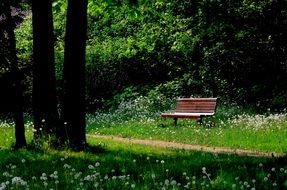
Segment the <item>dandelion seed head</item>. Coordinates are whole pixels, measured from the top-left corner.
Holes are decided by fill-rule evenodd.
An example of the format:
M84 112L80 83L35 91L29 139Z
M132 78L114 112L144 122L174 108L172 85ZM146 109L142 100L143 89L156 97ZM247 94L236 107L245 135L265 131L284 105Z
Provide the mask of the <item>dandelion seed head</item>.
M173 180L169 183L174 186L175 185L177 184L176 180Z
M202 167L202 172L205 173L206 173L206 167Z
M169 180L167 178L164 183L167 187L169 184Z

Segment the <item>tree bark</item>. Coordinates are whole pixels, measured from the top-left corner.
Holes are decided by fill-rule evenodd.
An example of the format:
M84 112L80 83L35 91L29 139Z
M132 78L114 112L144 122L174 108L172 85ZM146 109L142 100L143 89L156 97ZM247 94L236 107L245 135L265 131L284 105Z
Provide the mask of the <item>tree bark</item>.
M9 61L11 66L11 70L13 82L12 81L13 87L12 86L13 92L13 99L14 101L12 106L13 108L13 114L15 125L15 134L16 142L15 147L17 148L21 148L25 146L26 146L25 131L24 125L23 110L23 101L22 88L21 82L22 78L18 67L18 61L16 51L16 43L14 31L15 25L11 15L11 10L10 5L8 0L6 0L4 5L6 20L6 24L8 36L9 50Z
M74 0L68 0L67 20L66 27L65 44L64 67L64 71L63 75L64 79L64 89L63 112L63 121L65 124L66 140L72 148L79 150L84 149L86 144L85 127L86 124L85 119L85 50L86 42L87 20L87 0L76 1Z
M56 129L59 124L59 117L57 107L56 85L55 74L54 49L53 19L52 12L52 1L48 0L32 0L32 10L33 18L32 16L33 26L33 56L34 60L33 81L33 102L34 122L35 132L34 136L37 138L43 135L49 135L54 133Z

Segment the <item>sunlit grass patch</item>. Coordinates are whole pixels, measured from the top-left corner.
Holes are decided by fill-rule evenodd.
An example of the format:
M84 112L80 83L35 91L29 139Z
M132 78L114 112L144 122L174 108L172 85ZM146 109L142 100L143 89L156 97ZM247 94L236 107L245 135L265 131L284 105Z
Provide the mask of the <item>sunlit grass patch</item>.
M14 122L9 120L0 120L0 149L6 149L12 147L14 144L15 146L15 131ZM31 142L33 134L33 126L31 121L27 121L25 124L25 135L28 142Z
M11 147L13 142L14 136L14 132L12 128L10 127L6 127L5 125L1 125L0 123L1 127L0 125L0 139L1 139L0 143L0 147L1 149L4 148Z
M202 125L190 119L179 119L177 127L174 126L172 119L161 119L159 113L154 112L152 117L149 119L143 119L143 117L130 119L128 118L124 119L119 116L120 120L107 119L111 115L115 118L120 111L112 112L101 116L98 114L96 118L92 115L88 115L87 119L88 123L87 132L92 134L111 135L116 135L124 137L159 140L202 145L220 147L228 147L236 149L247 149L261 151L283 153L287 153L287 113L273 114L269 113L264 115L247 112L246 113L236 108L219 107L215 117L205 118Z

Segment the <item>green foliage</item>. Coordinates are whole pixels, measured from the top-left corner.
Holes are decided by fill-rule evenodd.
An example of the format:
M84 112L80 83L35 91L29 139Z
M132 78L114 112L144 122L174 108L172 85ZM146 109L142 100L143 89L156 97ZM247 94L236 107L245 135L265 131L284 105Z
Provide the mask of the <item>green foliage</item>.
M151 90L156 86L170 85L174 87L165 90L164 95L170 97L172 93L176 96L216 96L221 97L226 101L241 104L249 104L260 105L261 109L282 109L287 106L285 101L277 101L287 92L286 85L286 44L287 16L286 1L259 1L249 0L232 2L208 0L204 1L191 0L183 1L178 0L118 1L101 0L88 2L88 35L86 53L87 83L87 98L92 107L96 108L102 105L102 99L107 100L131 86L136 88L147 87ZM60 85L61 79L64 45L64 37L66 0L58 0L53 2L54 21L56 42L56 50L57 78ZM19 34L26 34L18 36L21 63L30 64L29 56L31 52L31 30L28 26L31 20L27 19L26 23L18 30ZM275 102L273 97L277 97Z
M112 72L115 77L107 77L116 83L111 85L117 91L129 85L146 84L154 82L174 81L174 83L181 81L186 84L188 80L190 90L184 90L185 85L176 91L181 91L181 96L187 96L196 94L205 95L221 96L230 101L235 101L240 103L261 101L287 89L275 90L267 88L271 82L260 76L273 75L277 72L273 68L282 60L286 60L286 56L282 53L286 47L281 45L278 53L274 54L270 48L275 44L271 36L279 34L267 30L270 26L275 24L270 19L275 17L282 21L286 18L286 14L281 15L271 11L279 9L279 4L269 1L261 1L257 3L253 1L240 1L235 3L208 1L199 2L195 1L186 2L178 1L149 1L144 3L140 2L138 7L131 8L125 4L118 5L105 4L104 8L106 12L94 17L89 36L97 41L91 41L90 48L98 47L90 53L97 52L94 60L98 63L91 66L104 62L110 68L115 68ZM283 31L286 25L282 22L277 27ZM94 77L91 81L101 81L101 78ZM258 85L261 90L256 91L252 90ZM286 39L284 35L280 34L280 39ZM130 17L135 11L137 16ZM254 78L254 73L257 73L257 78ZM281 87L283 82L278 81ZM110 74L102 70L102 73ZM150 81L144 81L146 77ZM137 80L142 77L142 81ZM135 78L134 71L137 74ZM274 55L277 59L273 59Z
M67 8L67 1L65 0L53 0L52 4L53 12L54 15L65 13Z
M17 44L17 54L19 61L19 66L22 67L31 67L32 52L33 48L32 41L33 38L32 33L33 35L32 28L32 16L30 15L31 16L27 16L24 21L21 25L21 27L17 28L15 32L17 41L16 46Z
M175 103L174 99L165 96L155 89L148 92L146 96L141 95L139 91L132 87L124 89L122 93L115 95L113 100L107 101L103 103L109 109L105 111L99 111L89 114L92 116L88 122L97 121L107 124L110 123L114 124L117 123L123 123L131 121L153 121L157 119L161 111L174 109Z

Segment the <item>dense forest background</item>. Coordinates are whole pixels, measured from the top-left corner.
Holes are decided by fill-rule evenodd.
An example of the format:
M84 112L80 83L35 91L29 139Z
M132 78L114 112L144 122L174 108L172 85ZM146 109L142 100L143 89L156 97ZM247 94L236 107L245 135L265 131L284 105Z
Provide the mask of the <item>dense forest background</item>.
M87 105L90 110L117 106L121 101L133 99L139 96L146 96L152 99L159 96L171 98L195 96L208 97L219 97L222 102L231 103L239 105L252 105L263 110L267 108L278 110L286 108L287 104L287 1L245 0L235 1L207 0L137 0L102 0L88 2L88 31L86 53L86 77ZM32 88L32 18L29 8L29 2L20 3L21 10L15 12L22 13L24 19L18 27L16 31L17 46L20 70L24 79L24 92L26 111L30 111ZM57 86L60 95L63 91L62 73L64 58L64 39L65 29L66 1L56 0L53 5L55 40L55 51ZM10 67L5 60L5 46L1 45L6 36L1 36L0 58L1 62L0 76L1 96L1 112L9 111L9 102L12 98L10 91L11 81Z

